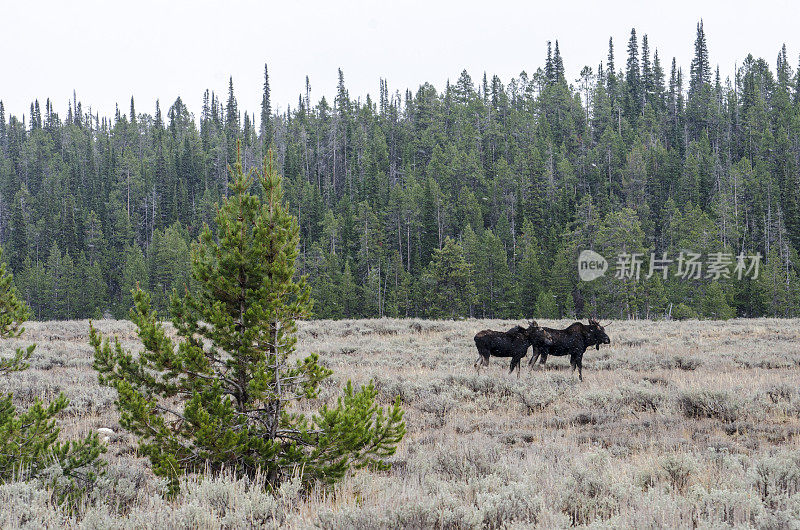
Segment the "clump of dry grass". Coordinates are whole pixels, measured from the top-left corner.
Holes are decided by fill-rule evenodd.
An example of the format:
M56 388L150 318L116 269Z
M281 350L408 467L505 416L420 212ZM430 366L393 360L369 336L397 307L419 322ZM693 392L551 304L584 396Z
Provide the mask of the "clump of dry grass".
M55 508L47 491L30 482L0 485L0 527L197 528L251 528L278 526L293 528L553 528L570 526L645 527L724 526L790 528L800 519L800 395L796 377L800 359L800 322L768 319L715 322L616 322L609 330L613 344L585 353L583 384L569 370L568 359L550 357L547 366L508 376L508 359L495 359L479 375L471 366L477 355L472 338L481 328L507 329L518 321L438 321L382 319L300 323L298 352L316 352L335 373L322 387L318 402L331 400L348 379L358 384L375 381L382 403L401 396L409 429L387 472L357 471L331 490L300 491L290 482L276 496L266 492L262 482L237 479L230 475L186 478L180 497L171 502L162 498L163 484L150 472L148 463L137 455L135 438L120 430L112 391L96 384L86 321L30 323L23 338L0 343L2 349L38 342L31 369L0 382L0 391L14 391L16 405L27 406L37 397L50 398L63 391L73 404L61 420L64 437L74 437L104 426L117 432L109 441L109 471L78 513L66 514ZM119 334L126 348L140 349L131 323L103 320L96 325L106 334ZM542 325L564 328L569 322L548 322Z

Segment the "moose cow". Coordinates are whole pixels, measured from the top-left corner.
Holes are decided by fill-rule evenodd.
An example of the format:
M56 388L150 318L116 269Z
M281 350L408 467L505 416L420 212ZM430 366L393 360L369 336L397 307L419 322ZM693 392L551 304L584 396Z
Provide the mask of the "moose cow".
M533 321L527 329L520 326L516 326L505 332L489 330L484 330L477 333L474 338L479 355L474 365L479 372L481 366L488 366L490 356L503 357L511 357L510 374L517 368L519 378L519 367L521 359L525 356L530 345L535 348L552 344L550 334Z
M537 347L535 346L528 366L532 369L537 359L541 357L540 365L545 365L548 355L559 356L569 355L573 373L577 367L580 381L582 381L582 357L588 347L595 346L598 351L601 344L610 344L610 340L605 331L603 326L595 319L590 318L588 326L577 321L564 330L559 330L548 328L541 328L549 334L552 340L551 344L542 344Z

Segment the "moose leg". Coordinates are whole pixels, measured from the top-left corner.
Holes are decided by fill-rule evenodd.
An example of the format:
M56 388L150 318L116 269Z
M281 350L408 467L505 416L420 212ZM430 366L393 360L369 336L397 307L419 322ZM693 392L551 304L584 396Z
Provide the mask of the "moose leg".
M518 368L521 358L517 357L512 357L512 359L510 365L510 370L509 374L512 374L515 368Z
M582 357L579 357L577 360L577 365L579 377L579 379L581 382L583 381L582 376Z
M476 369L479 374L480 372L481 367L485 367L489 365L489 359L488 357L480 356L476 362L475 365Z
M489 357L488 353L485 354L482 350L479 350L479 356L475 362L474 366L479 374L480 372L480 367L488 365Z
M535 363L537 359L541 356L541 352L538 348L534 348L531 359L529 361L529 369L532 370Z

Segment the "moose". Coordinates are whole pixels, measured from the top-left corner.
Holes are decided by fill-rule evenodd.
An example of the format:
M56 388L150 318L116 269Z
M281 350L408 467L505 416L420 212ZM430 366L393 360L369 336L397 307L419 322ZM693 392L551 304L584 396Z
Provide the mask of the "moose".
M501 331L485 330L479 332L475 335L474 340L479 353L479 356L474 365L479 372L481 366L488 366L490 356L503 357L512 357L509 375L516 369L519 378L519 367L521 359L525 356L529 347L533 346L535 350L540 347L546 347L552 344L552 340L550 334L542 328L533 320L527 329L518 325L505 332Z
M550 344L535 345L529 364L531 370L537 359L541 357L540 365L545 365L548 355L559 356L569 355L573 374L577 366L580 381L582 381L582 357L588 347L595 346L598 351L601 344L610 344L610 340L603 327L596 319L590 318L588 326L577 321L562 331L549 328L542 328L551 338Z

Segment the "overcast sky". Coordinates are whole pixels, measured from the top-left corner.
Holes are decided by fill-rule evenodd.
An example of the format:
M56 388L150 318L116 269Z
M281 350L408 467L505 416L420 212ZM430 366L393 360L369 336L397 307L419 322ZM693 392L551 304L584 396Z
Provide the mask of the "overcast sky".
M780 46L786 42L792 67L797 68L800 45L798 4L787 0L763 0L759 2L645 1L576 1L554 0L546 2L489 0L484 2L417 0L399 2L333 1L268 1L142 0L128 3L106 0L0 0L0 97L8 113L28 114L31 101L50 97L63 118L74 88L85 109L90 106L102 115L113 115L115 103L127 114L131 95L135 96L138 112L153 112L157 97L165 111L179 95L197 118L206 87L226 97L228 76L232 76L240 110L259 113L264 63L269 65L273 107L295 106L309 74L313 101L334 94L338 68L342 67L351 97L377 96L380 77L388 79L390 91L415 89L426 80L441 89L448 78L454 81L465 67L477 83L485 72L499 75L505 84L523 70L532 72L544 63L547 41L558 39L569 81L574 80L583 65L595 66L606 57L609 36L614 37L617 69L624 65L631 26L639 35L648 34L651 49L657 49L667 72L673 55L688 73L698 19L703 18L712 66L719 65L725 78L748 53L766 58L773 69Z

